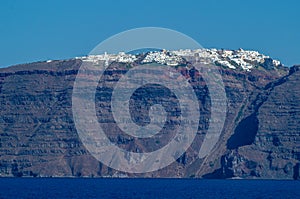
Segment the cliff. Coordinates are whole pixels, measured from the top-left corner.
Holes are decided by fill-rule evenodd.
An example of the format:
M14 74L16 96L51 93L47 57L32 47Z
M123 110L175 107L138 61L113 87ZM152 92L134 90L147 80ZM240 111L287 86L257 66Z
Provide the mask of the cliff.
M210 102L209 93L203 80L197 82L191 81L198 97L202 116L196 137L190 148L176 161L164 169L149 173L141 174L132 174L119 172L104 165L93 157L81 142L77 134L72 113L72 91L75 78L82 61L77 59L63 61L41 62L21 65L0 69L0 176L84 176L95 177L99 176L162 177L240 178L293 179L299 179L300 143L300 93L299 89L300 77L299 66L288 68L282 66L274 67L268 62L250 70L233 69L221 66L220 70L223 79L228 100L227 116L220 140L209 155L203 159L198 157L198 152L209 124L207 120L210 115ZM112 142L124 149L137 152L155 150L167 143L172 135L172 125L164 134L162 140L140 140L120 132L112 120L109 106L112 87L108 86L96 92L96 102L99 122L103 121L103 127ZM105 77L111 81L117 81L128 69L128 65L120 62L113 62L108 69ZM184 76L193 80L196 76L194 68L183 62L177 69ZM132 113L141 121L148 118L142 108L139 117L138 112ZM146 95L142 89L136 96ZM134 63L129 66L134 68Z

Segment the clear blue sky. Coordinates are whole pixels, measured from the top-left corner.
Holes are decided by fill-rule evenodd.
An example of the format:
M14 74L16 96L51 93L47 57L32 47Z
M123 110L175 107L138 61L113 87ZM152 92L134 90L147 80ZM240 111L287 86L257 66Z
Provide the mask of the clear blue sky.
M294 0L253 0L249 1L239 0L207 0L203 1L197 0L168 1L158 0L132 0L81 1L45 0L1 0L0 5L0 67L49 59L64 59L88 54L97 44L112 35L128 29L147 26L155 26L169 28L182 32L195 39L204 47L210 47L234 49L240 48L257 50L280 60L287 65L300 64L300 1Z

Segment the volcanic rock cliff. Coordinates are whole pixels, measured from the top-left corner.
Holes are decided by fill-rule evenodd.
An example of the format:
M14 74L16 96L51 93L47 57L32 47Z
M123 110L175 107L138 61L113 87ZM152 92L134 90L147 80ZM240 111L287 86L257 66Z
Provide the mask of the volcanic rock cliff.
M95 159L84 146L79 138L75 126L72 113L72 94L73 86L78 70L82 63L81 58L62 61L40 62L9 67L0 69L0 176L34 176L59 176L120 177L124 176L135 177L189 177L212 178L256 178L279 179L299 179L300 143L300 66L288 68L280 65L275 67L268 61L248 70L228 68L221 65L220 68L228 100L226 121L219 141L209 155L202 159L198 157L198 152L209 125L208 121L210 114L210 101L209 92L205 84L204 80L194 81L199 75L193 66L183 60L176 69L191 82L199 100L201 115L198 132L194 141L189 149L176 161L167 167L154 172L142 174L133 174L120 172L110 168ZM172 130L177 127L170 125L157 139L149 140L140 140L120 132L113 120L110 109L110 98L113 87L108 86L97 90L96 97L97 116L110 140L120 147L130 151L139 152L153 151L166 144L173 137ZM105 74L104 79L115 82L132 67L142 62L139 57L130 64L115 61L109 66ZM141 108L132 113L137 122L147 121L147 108ZM139 89L135 96L135 104L141 105L140 97L150 93ZM154 99L151 103L155 104L162 97L154 94L147 97ZM176 120L176 99L172 99L170 103L174 103L174 115L169 120ZM164 89L157 86L156 89Z

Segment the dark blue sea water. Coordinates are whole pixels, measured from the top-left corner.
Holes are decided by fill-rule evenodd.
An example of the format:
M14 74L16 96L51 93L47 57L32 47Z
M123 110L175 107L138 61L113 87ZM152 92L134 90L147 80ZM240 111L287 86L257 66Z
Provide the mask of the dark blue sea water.
M57 178L0 178L0 198L150 198L225 198L300 198L300 181L282 181L260 180L208 180L186 179L109 179Z

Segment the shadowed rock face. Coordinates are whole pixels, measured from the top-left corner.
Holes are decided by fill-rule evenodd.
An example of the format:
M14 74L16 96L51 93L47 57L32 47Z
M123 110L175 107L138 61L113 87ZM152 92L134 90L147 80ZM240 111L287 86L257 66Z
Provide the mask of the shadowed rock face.
M234 177L249 178L291 179L299 179L300 143L300 92L299 88L300 76L299 67L275 69L254 69L250 72L221 68L220 71L222 75L228 100L228 109L226 121L220 140L212 152L204 159L198 159L198 152L209 124L208 120L210 116L210 102L209 93L203 79L195 81L197 74L192 66L183 65L176 69L190 81L198 97L201 110L199 128L195 139L190 148L176 161L167 167L158 171L144 174L129 174L116 171L104 165L91 156L78 137L72 115L72 94L73 84L78 70L81 64L81 60L75 60L43 62L14 66L0 70L0 176L115 176L148 177L193 177L216 178L230 178ZM146 152L156 150L168 143L173 137L179 121L177 117L181 114L177 99L157 84L156 89L163 94L156 97L154 92L154 99L150 104L160 103L171 109L168 118L168 127L151 139L138 139L121 132L115 123L110 111L110 101L113 84L107 84L104 88L98 89L96 95L96 103L98 120L110 140L121 148L135 152ZM131 111L135 122L143 125L148 122L149 105L143 103L145 98L148 103L147 89L139 89L132 98ZM128 69L127 65L115 62L109 68L103 78L115 83ZM141 107L134 110L134 106Z
M242 146L254 144L253 143L257 134L258 126L258 120L256 114L254 113L240 121L235 129L234 134L228 139L227 144L227 148L230 149L237 149L237 148Z

